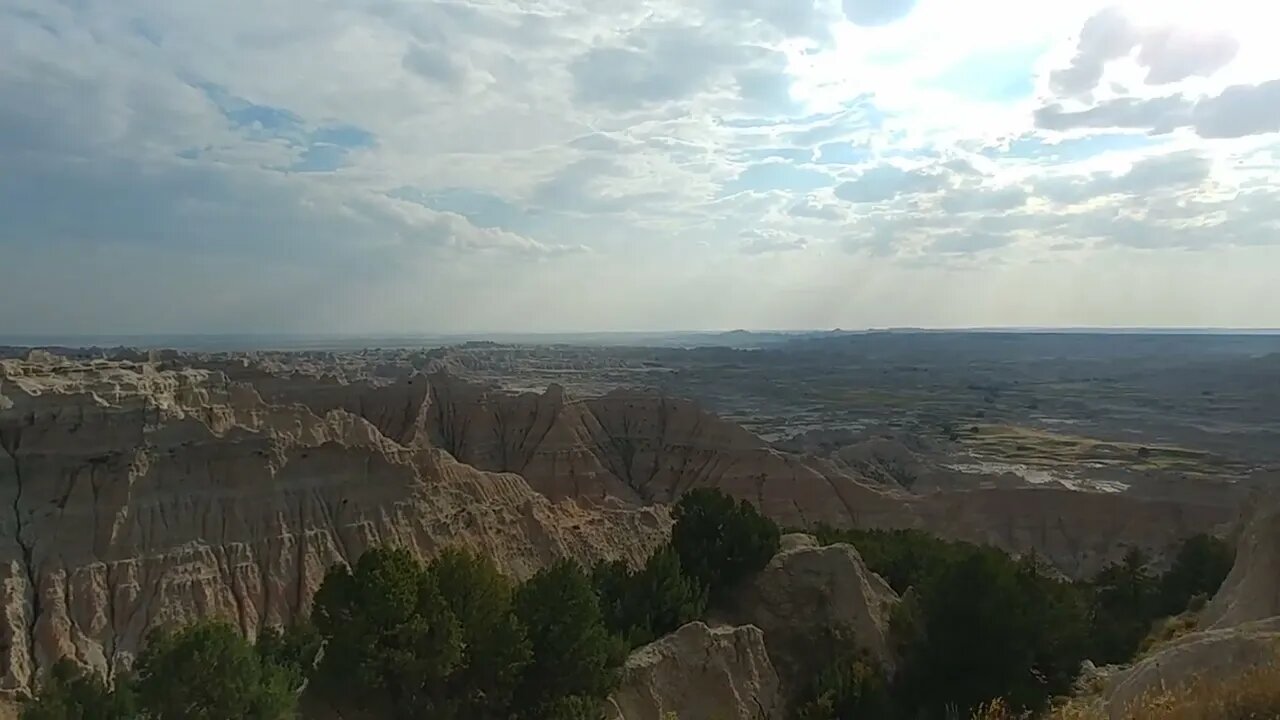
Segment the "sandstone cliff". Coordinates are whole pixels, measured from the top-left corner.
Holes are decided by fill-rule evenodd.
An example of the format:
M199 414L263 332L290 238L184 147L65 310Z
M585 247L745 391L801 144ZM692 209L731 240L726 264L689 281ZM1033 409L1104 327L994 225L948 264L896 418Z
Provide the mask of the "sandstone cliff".
M224 615L252 635L262 624L283 621L306 606L329 564L352 559L371 543L397 543L426 555L447 544L464 544L493 556L508 572L524 576L557 557L642 559L669 531L669 518L659 509L609 509L550 502L516 475L485 473L460 463L439 449L400 444L367 419L342 408L319 413L302 404L268 404L254 387L216 371L99 360L77 364L48 356L0 364L0 560L0 690L28 689L36 673L64 654L105 670L127 661L150 626L200 615Z
M714 627L695 621L633 652L625 664L620 688L609 698L606 713L610 720L664 720L674 713L681 720L766 720L779 717L783 707L776 674L768 656L762 631L754 626Z

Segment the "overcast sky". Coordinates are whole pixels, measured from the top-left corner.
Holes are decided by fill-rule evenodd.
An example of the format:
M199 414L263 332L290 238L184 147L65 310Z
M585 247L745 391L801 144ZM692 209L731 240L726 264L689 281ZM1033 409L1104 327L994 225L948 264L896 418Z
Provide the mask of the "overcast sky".
M464 2L411 0L0 0L0 333L311 332L336 333L1038 325L1280 327L1280 55L1276 10L1257 0L1098 3L1028 0L479 0Z

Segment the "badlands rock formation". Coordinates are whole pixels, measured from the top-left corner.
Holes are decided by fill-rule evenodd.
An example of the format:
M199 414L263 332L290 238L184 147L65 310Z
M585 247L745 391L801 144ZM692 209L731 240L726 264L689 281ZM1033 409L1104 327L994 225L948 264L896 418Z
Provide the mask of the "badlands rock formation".
M1235 564L1229 576L1202 615L1200 624L1207 629L1184 636L1107 679L1103 694L1111 717L1120 720L1127 706L1148 693L1171 690L1192 680L1226 678L1246 668L1269 662L1280 662L1280 496L1258 501L1240 536Z
M914 493L858 476L855 464L838 466L779 449L686 401L626 390L577 400L555 386L543 393L499 393L440 374L424 355L406 355L393 362L378 354L191 355L169 352L125 353L113 360L86 353L74 360L39 352L0 362L0 608L0 689L27 689L38 672L64 653L105 670L125 663L150 626L212 613L234 619L246 632L287 618L305 606L329 564L350 560L371 543L394 542L428 555L447 543L465 544L493 555L508 572L524 576L556 557L641 559L669 533L670 519L661 506L693 487L713 486L752 501L784 526L918 527L1019 552L1034 549L1068 573L1087 574L1134 543L1158 554L1188 534L1209 530L1230 519L1221 507L1038 488L992 488Z
M294 392L295 401L306 402L318 413L338 407L362 416L402 443L437 446L465 463L488 471L520 473L536 490L554 499L571 498L592 503L619 501L632 505L670 502L690 488L712 486L754 503L784 527L811 527L818 524L846 527L920 527L954 539L991 544L1016 553L1034 550L1072 576L1090 575L1135 545L1158 557L1187 535L1216 530L1233 519L1236 510L1227 504L1153 499L1117 494L1091 493L1051 487L990 487L911 493L860 473L854 464L835 465L804 455L781 451L741 427L702 410L696 403L635 391L617 390L596 398L574 399L555 385L543 393L504 393L436 374L428 377L408 376L377 385L363 379L317 393ZM268 396L286 400L283 390L265 390ZM281 387L274 374L267 384Z
M882 578L868 570L855 548L845 543L819 547L812 536L794 534L784 536L783 548L759 574L733 600L733 606L727 613L728 622L753 625L763 629L769 653L790 693L796 684L812 672L813 650L821 632L834 626L851 630L855 640L885 667L892 668L895 663L889 636L890 614L900 599Z
M341 408L318 412L304 405L268 403L254 386L217 371L108 361L78 363L40 356L0 364L0 495L0 687L11 692L29 688L36 674L64 654L104 670L126 662L150 627L203 614L228 617L250 635L264 624L284 621L306 605L330 564L351 560L372 543L397 543L426 555L447 544L462 544L488 553L513 575L525 575L558 557L641 559L669 533L670 518L660 509L594 509L546 500L517 475L485 473L460 463L439 449L397 442L364 417Z
M1203 621L1206 626L1214 628L1227 628L1250 622L1280 616L1280 495L1259 498L1252 509L1249 520L1241 532L1234 565L1220 590L1205 611Z
M779 717L783 706L777 676L766 652L764 634L755 626L713 627L695 621L632 653L624 668L621 686L610 699L606 713L613 720L665 720L673 713L683 720L766 720Z

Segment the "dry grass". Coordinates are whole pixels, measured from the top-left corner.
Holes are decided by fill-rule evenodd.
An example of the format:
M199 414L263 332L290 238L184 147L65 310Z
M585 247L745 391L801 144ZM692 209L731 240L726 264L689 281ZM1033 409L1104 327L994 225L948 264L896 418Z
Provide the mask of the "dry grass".
M1188 611L1179 615L1163 619L1157 622L1147 637L1143 640L1137 654L1138 658L1146 657L1182 637L1197 630L1200 612L1196 611Z
M1228 679L1216 681L1195 681L1174 692L1149 696L1140 701L1123 716L1123 720L1280 720L1280 662L1255 668ZM1043 715L1040 720L1108 720L1107 715L1092 702L1076 699ZM997 702L975 714L973 720L1025 720L1021 716L1009 710L1003 703Z

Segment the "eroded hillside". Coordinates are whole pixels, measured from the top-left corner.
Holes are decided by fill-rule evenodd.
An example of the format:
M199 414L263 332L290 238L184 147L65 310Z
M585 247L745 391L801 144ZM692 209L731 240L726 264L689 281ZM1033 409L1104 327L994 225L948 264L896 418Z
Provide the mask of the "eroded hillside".
M949 537L991 543L1016 552L1036 551L1070 575L1090 573L1134 544L1159 554L1182 537L1217 527L1235 514L1227 505L993 483L963 487L904 488L851 464L780 449L688 401L624 390L579 399L554 386L541 393L506 393L467 383L424 364L382 362L376 355L275 357L151 354L127 359L66 359L35 351L28 359L3 361L0 377L0 556L5 617L0 625L4 688L17 691L62 654L104 669L125 664L150 626L205 615L230 617L247 633L288 618L307 603L329 565L350 560L373 543L403 544L425 556L450 543L478 548L515 576L524 576L558 557L639 559L664 538L671 524L664 506L690 488L710 486L751 501L785 526L921 527Z

